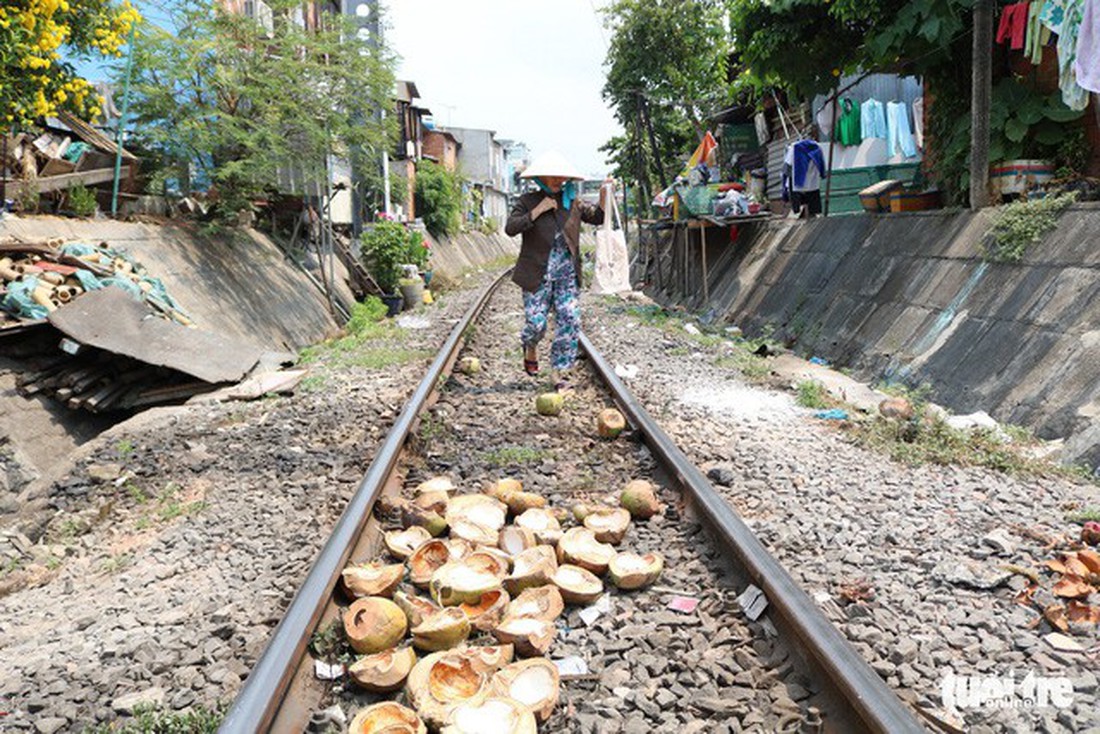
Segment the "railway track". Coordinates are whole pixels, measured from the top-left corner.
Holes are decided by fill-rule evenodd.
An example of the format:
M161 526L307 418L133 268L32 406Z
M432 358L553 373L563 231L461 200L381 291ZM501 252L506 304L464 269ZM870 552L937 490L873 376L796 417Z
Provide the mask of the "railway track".
M424 705L424 688L369 694L340 671L356 657L342 636L344 612L355 602L340 578L348 564L395 563L384 542L384 531L402 528L415 487L439 475L451 478L459 495L481 493L508 477L558 511L564 533L577 524L570 513L578 503L593 508L614 502L625 483L641 478L656 485L663 512L646 520L634 518L616 550L663 557L664 567L659 580L636 590L621 590L605 578L603 595L563 582L561 589L578 596L555 621L546 657L555 662L559 698L539 730L546 732L678 732L773 731L796 732L924 732L913 713L881 680L634 398L587 339L582 337L581 381L559 417L538 416L533 407L540 386L519 372L518 330L522 321L515 293L500 293L501 275L456 325L391 431L219 730L226 733L346 730L353 714L383 700ZM544 642L538 635L494 635L474 629L464 645L498 648L502 641L516 641L516 651L536 658ZM628 431L613 441L596 436L595 414L615 405L628 419ZM499 660L483 661L476 674L448 695L476 701L475 689L498 675ZM492 708L476 711L484 723L461 731L510 732L497 721L483 721ZM483 369L469 374L454 371L458 358L478 357ZM400 592L428 598L428 591L413 588L401 570ZM755 604L744 594L751 585L763 593ZM442 662L418 666L426 671L445 670ZM445 598L451 587L437 582L436 595ZM439 643L435 638L417 643L428 648ZM750 615L766 599L763 615Z

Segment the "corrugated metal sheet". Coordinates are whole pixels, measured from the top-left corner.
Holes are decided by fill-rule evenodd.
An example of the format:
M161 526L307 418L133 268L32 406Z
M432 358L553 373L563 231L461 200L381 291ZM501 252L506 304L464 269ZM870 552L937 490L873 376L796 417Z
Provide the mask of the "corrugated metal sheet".
M782 180L783 160L787 145L797 138L792 138L788 140L782 139L774 140L767 145L767 195L769 200L776 200L781 198L782 186Z

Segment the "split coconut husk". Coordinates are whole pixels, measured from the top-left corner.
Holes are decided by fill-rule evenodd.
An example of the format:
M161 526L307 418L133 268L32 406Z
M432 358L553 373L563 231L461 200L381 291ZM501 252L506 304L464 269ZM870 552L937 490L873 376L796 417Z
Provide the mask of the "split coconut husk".
M612 583L619 589L628 590L638 589L652 584L657 580L663 569L663 559L660 555L655 553L639 554L631 552L620 552L609 562L609 577Z
M571 511L574 518L578 523L583 523L587 516L593 512L596 508L592 505L586 502L577 502L572 506Z
M609 408L600 412L597 417L597 428L599 436L603 438L612 439L617 438L625 428L626 424L624 416L617 409Z
M445 518L449 524L453 527L456 521L463 520L497 532L504 527L507 517L507 506L496 498L483 494L459 495L451 499L448 505ZM485 544L496 544L495 536L491 543Z
M527 589L509 603L503 615L508 618L528 617L552 621L556 620L564 610L564 601L559 589L553 585L547 585Z
M387 531L384 535L384 542L391 555L404 561L422 545L433 537L428 529L419 525L412 525L406 529Z
M402 526L406 529L414 527L420 527L424 529L433 537L437 537L443 534L447 529L447 524L442 514L434 509L422 507L407 501L402 501L400 505Z
M567 603L582 605L589 605L595 602L603 593L604 589L602 581L594 574L588 570L579 566L567 564L559 566L551 581L559 590L563 600Z
M617 554L613 546L598 541L595 534L590 528L583 528L572 528L564 534L558 544L558 552L559 562L576 565L586 569L599 576L605 575L609 561Z
M512 574L503 580L503 587L514 597L519 595L526 589L544 585L550 583L550 579L558 565L554 550L550 546L539 545L522 552L514 558Z
M441 491L425 491L415 495L411 503L415 507L434 512L442 516L446 513L451 496L451 492Z
M491 675L501 668L512 662L514 658L514 646L509 644L500 645L467 647L457 650L456 654L460 655L469 660L475 669L487 675Z
M443 540L434 539L421 545L409 558L407 562L410 573L410 581L416 586L423 588L428 586L434 573L445 564L453 560L457 560L461 557L460 553L454 552L462 549Z
M562 535L561 525L554 513L550 509L540 508L531 508L515 518L515 526L530 530L535 536L536 540L539 544L555 545Z
M506 591L499 588L484 593L477 603L463 603L459 607L468 617L472 626L478 631L489 632L501 621L510 602L510 598Z
M544 508L547 504L546 498L533 492L520 491L508 494L503 500L512 514L517 516L522 514L528 510L534 508Z
M499 535L498 531L463 518L456 518L450 524L450 534L452 538L460 539L475 545L496 545L499 541Z
M523 486L520 480L510 477L505 477L494 482L489 486L485 493L501 501L507 496L512 493L523 491Z
M624 508L600 508L592 511L584 519L584 526L593 531L597 540L601 542L617 545L621 542L626 533L631 521L631 514Z
M511 525L502 529L499 534L498 547L512 558L523 551L538 545L534 532L527 528Z
M343 619L346 636L353 650L361 654L373 654L396 646L404 637L407 627L407 618L400 608L391 600L378 597L368 597L355 601L345 613Z
M514 645L516 654L525 657L533 657L546 655L556 635L556 627L552 621L528 617L506 618L493 630L494 636L502 643Z
M491 686L493 695L509 698L522 704L532 711L540 721L544 722L548 720L559 698L560 688L560 676L557 666L552 662L544 658L533 658L514 663L502 669L492 677Z
M552 393L544 393L537 396L536 401L536 411L539 415L546 416L556 416L560 414L564 405L564 397L559 393L554 392Z
M454 651L446 651L428 655L415 665L408 677L406 687L408 700L420 716L433 730L439 728L447 721L452 710L462 703L478 703L487 698L490 690L488 676L477 669L471 659Z
M361 657L348 668L349 677L362 689L372 692L391 692L402 687L409 673L418 660L412 648L407 647L400 649L390 649L371 655Z
M479 545L474 547L471 554L485 554L496 560L502 570L502 577L506 576L512 565L512 556L496 547L483 545Z
M479 703L466 703L456 706L451 713L447 723L441 730L441 734L537 734L537 721L533 712L521 703L510 698L496 697L487 699Z
M653 485L646 480L635 480L628 483L620 495L620 504L627 510L635 520L646 520L659 512L660 508Z
M442 493L448 497L458 490L450 477L441 475L432 478L418 485L415 489L415 495L418 496L431 493Z
M405 614L410 628L418 626L424 618L440 610L439 606L432 601L403 591L397 591L394 595L393 600Z
M505 573L498 560L486 554L474 554L467 558L446 563L434 572L429 585L432 598L441 606L448 607L464 604L477 604L483 595L493 590L501 588L502 579Z
M425 617L420 624L411 629L413 645L419 649L427 651L441 651L453 648L467 639L471 630L470 621L464 612L459 607L449 607L441 610Z
M414 711L394 702L380 702L360 711L353 719L349 727L349 734L427 734L427 729L424 723Z
M384 564L377 562L364 565L354 565L346 567L341 573L342 582L345 589L352 598L359 598L371 596L392 597L405 572L405 564Z

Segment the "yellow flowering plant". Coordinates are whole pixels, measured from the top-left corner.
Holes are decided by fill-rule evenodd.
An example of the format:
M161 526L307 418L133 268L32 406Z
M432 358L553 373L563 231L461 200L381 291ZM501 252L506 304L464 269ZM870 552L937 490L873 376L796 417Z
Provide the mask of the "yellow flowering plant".
M76 74L70 60L101 56L121 56L131 29L141 22L141 14L126 0L6 0L0 8L0 127L8 129L32 123L36 118L55 115L63 109L88 118L98 116L101 100L87 81Z

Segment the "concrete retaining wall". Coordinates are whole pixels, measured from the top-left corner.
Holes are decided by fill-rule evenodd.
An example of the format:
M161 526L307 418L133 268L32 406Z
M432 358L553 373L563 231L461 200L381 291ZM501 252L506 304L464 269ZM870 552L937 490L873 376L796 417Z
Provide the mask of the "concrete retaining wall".
M862 379L884 378L932 385L934 399L960 414L984 409L999 420L1031 427L1044 439L1067 438L1066 457L1100 465L1100 206L1082 203L1064 213L1056 230L1029 250L1020 264L992 264L982 261L979 245L989 225L990 212L937 212L891 215L861 215L804 221L779 220L741 228L734 243L723 229L708 232L709 302L704 302L699 237L666 234L659 245L661 272L653 262L645 274L651 294L660 301L708 311L755 334L769 328L799 352L853 368Z
M171 294L193 318L199 328L239 337L273 350L295 350L335 334L340 329L328 312L327 301L302 273L285 259L281 250L260 232L251 231L208 237L199 234L193 223L156 224L78 220L53 217L5 218L0 221L0 237L15 237L28 242L55 239L107 244L129 253L145 266L151 275L162 279Z
M438 239L432 238L433 251L431 261L433 272L455 281L465 273L492 263L515 258L519 251L519 238L508 237L501 233L486 235L475 231Z

